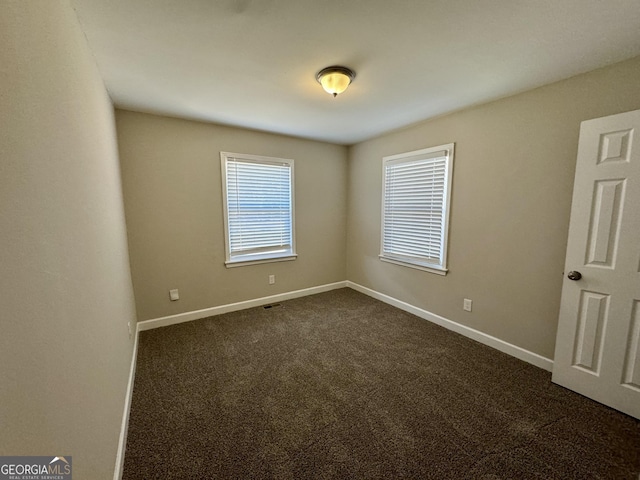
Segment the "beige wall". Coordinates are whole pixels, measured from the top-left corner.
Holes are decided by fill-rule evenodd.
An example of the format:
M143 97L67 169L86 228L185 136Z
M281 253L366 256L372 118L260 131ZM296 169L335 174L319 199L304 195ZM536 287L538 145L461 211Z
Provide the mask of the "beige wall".
M549 358L553 357L580 122L587 119L640 108L640 57L632 60L508 98L432 120L355 145L349 151L347 275L348 279ZM382 262L378 258L380 245L381 163L384 156L442 144L456 142L449 247L449 274L445 277ZM462 311L463 298L473 299L473 313Z
M127 333L127 322L136 320L129 266L113 114L113 110L72 8L63 0L11 0L0 3L0 204L0 436L0 455L72 455L75 479L105 479L113 477L133 344Z
M344 280L346 264L346 147L235 128L118 110L116 114L132 272L139 321L252 299ZM295 159L295 223L298 260L229 268L224 265L225 257L220 162L220 151L262 155ZM168 290L179 288L180 301L170 302ZM268 274L276 274L276 285L268 285Z

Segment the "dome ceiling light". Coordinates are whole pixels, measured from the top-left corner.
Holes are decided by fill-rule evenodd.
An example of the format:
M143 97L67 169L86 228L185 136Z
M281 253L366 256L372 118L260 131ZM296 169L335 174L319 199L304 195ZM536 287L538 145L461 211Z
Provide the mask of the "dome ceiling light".
M348 68L341 66L331 66L323 69L317 73L316 78L326 92L333 95L334 98L339 94L345 91L356 76L355 72Z

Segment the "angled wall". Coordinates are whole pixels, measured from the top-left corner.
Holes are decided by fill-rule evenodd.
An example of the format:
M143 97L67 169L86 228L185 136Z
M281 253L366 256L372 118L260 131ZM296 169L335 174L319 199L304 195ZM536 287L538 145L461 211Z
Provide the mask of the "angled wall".
M349 149L347 276L349 280L472 328L548 358L553 358L562 281L580 122L584 120L640 108L640 57L507 98L431 120L360 143ZM455 141L455 149L448 265L451 271L444 277L405 267L382 262L378 258L380 243L382 157ZM473 299L473 313L462 310L463 298Z
M76 479L102 479L113 478L133 343L127 332L127 322L135 323L135 308L129 264L118 158L112 106L71 6L64 0L7 0L0 4L0 193L0 451L0 455L71 455Z
M116 118L133 278L139 320L145 320L283 293L345 280L347 147L242 129L116 109ZM291 261L225 268L225 256L220 151L293 159L295 174L295 228L298 259ZM181 299L171 303L168 289L179 289ZM267 278L275 274L276 284L270 285Z

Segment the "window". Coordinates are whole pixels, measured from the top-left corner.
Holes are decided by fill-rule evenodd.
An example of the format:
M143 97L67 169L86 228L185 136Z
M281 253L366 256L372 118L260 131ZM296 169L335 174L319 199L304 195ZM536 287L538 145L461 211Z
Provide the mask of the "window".
M447 242L452 170L453 165L454 143L396 155L383 158L383 174L381 260L421 269L442 275L446 275Z
M293 185L293 160L221 152L221 157L225 227L226 261L227 267L274 261L295 260Z

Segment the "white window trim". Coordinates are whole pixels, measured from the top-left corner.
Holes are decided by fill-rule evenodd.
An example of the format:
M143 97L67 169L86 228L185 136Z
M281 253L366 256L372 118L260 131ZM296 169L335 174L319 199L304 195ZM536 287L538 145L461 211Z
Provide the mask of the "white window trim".
M382 261L421 270L440 275L446 275L448 271L447 265L448 253L448 241L451 198L451 192L454 155L454 143L383 157L382 164L382 183L380 245L380 252L379 257ZM385 199L387 194L386 189L386 177L385 166L391 163L401 163L407 161L412 157L420 157L425 158L434 157L441 152L446 152L447 162L443 194L445 210L443 219L442 234L441 264L435 264L428 262L423 262L384 252Z
M296 248L295 223L295 192L294 161L290 159L263 156L259 155L243 154L220 151L221 165L224 226L225 247L226 259L225 264L227 268L252 265L275 262L290 261L297 259ZM292 243L290 252L258 254L240 255L236 258L232 258L231 253L229 233L229 226L227 186L227 160L231 158L240 159L259 162L258 163L286 164L290 166L291 182L291 237Z

